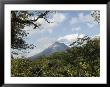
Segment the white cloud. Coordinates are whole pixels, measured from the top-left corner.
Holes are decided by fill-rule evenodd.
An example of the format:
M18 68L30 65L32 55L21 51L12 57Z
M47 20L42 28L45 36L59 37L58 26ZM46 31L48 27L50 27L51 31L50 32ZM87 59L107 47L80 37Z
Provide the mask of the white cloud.
M76 27L72 28L73 33L74 31L78 31L81 30L81 27Z
M33 29L34 26L27 26L23 29L30 33L31 36L32 34L36 33L36 31L40 33L44 32L45 31L49 31L47 32L52 33L53 30L55 26L56 26L60 23L64 21L66 18L65 14L59 13L58 12L55 14L53 14L52 18L48 21L54 22L52 23L47 23L44 19L40 19L36 22L34 23L41 24L41 26L39 28ZM31 17L33 19L37 17Z
M67 35L59 38L58 41L66 41L66 40L70 42L77 39L78 35L79 34L70 34L72 35Z
M37 45L41 47L39 48L43 47L41 48L45 48L52 44L52 39L48 37L44 37L39 39L36 41L40 44Z
M52 33L52 29L60 23L64 21L66 17L65 16L65 15L61 13L57 13L53 15L52 19L49 20L54 23L48 23L43 19L39 19L38 22L39 23L43 24L42 25L40 28L42 29L41 32L44 31L49 31L47 32Z
M70 20L70 25L82 23L85 23L87 27L88 26L90 28L92 28L96 25L98 24L95 22L93 17L89 14L85 15L84 13L79 13L78 16L74 17Z
M91 39L98 38L100 37L100 33L92 36L91 35Z
M66 35L62 37L58 38L58 41L64 43L68 45L77 40L77 38L82 38L86 35L82 34L78 35L79 34L68 34L70 35Z
M83 38L85 35L86 34L81 34L77 37L79 38Z
M35 33L36 33L37 30L32 28L35 26L26 26L26 28L25 26L23 30L27 32L25 33L29 33L28 37L29 36L30 36Z
M27 54L27 57L30 57L39 53L41 50L37 48L33 49L32 51L29 51L31 52Z
M73 17L70 22L71 25L78 23L78 21L77 17Z
M66 18L64 14L60 13L56 13L53 17L53 21L57 23L59 23L65 20L65 18Z
M90 15L86 14L88 15L84 15L84 13L79 13L78 18L80 22L91 22L89 23L94 22L94 18L89 14Z

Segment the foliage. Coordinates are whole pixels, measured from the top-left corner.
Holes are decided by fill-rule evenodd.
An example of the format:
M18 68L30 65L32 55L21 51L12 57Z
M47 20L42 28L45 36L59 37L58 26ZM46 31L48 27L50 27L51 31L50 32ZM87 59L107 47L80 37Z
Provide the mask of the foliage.
M32 67L31 66L32 62L26 59L12 59L11 64L11 70L12 76L18 76L16 77L22 76L20 77L25 76L31 76L32 72L30 71Z
M100 24L100 11L98 10L94 10L96 11L92 11L91 14L91 15L98 24Z
M94 39L90 40L90 39L86 41L86 44L76 46L72 45L72 47L68 49L64 52L57 52L52 54L48 56L42 56L33 61L32 61L25 59L15 58L11 60L11 75L15 77L47 77L96 77L100 76L100 40L98 39Z
M48 21L50 13L52 13L52 11L11 11L11 48L14 49L20 50L23 49L28 49L26 48L33 49L35 46L32 44L27 44L25 40L24 41L24 37L25 37L30 33L27 33L24 29L25 26L33 26L33 29L39 28L42 24L38 23L37 21L40 19L44 19L47 23L51 23L52 22Z

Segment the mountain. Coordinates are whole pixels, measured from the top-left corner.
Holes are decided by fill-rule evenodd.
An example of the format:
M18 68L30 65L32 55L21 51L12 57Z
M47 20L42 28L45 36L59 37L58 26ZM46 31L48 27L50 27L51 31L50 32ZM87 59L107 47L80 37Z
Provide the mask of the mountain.
M38 58L36 57L43 56L41 55L47 56L55 52L65 51L68 47L69 48L68 46L63 43L57 42L56 42L50 46L46 49L40 53L29 58L33 59L31 60Z
M50 46L41 53L43 55L49 55L55 52L63 51L67 49L69 47L63 43L56 42Z

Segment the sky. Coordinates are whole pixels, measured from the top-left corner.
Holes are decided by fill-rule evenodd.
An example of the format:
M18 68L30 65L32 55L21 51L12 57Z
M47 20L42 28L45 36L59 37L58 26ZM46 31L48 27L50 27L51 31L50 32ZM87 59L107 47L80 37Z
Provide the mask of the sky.
M95 19L90 15L91 11L82 10L80 11L74 10L76 11L56 11L56 13L50 16L52 17L48 20L54 22L52 23L48 23L43 20L45 19L39 19L38 22L43 24L38 28L37 29L33 29L33 26L27 26L23 29L27 31L25 32L29 32L29 34L25 39L27 43L37 45L35 46L37 47L32 50L27 50L30 52L27 54L21 54L28 57L29 57L41 52L52 44L57 41L63 43L64 43L69 46L69 45L79 37L85 37L83 36L87 35L91 37L98 35L100 35L100 24L99 24L93 20Z

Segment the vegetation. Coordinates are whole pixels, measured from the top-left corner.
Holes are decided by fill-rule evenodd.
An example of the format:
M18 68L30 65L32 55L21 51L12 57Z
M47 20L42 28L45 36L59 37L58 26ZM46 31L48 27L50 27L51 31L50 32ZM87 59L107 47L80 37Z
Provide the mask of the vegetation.
M100 40L98 39L91 40L87 37L72 43L71 46L72 47L68 49L64 52L57 52L52 54L48 56L42 56L38 58L34 61L24 58L13 58L13 56L14 52L11 53L11 76L14 77L93 77L91 76L95 77L100 76ZM39 28L42 24L39 24L38 21L40 19L44 19L47 23L51 23L52 22L48 21L51 15L50 13L54 13L51 11L11 11L11 48L14 49L20 50L24 49L25 50L29 48L29 49L33 49L35 46L32 44L27 44L24 39L28 34L24 29L25 26L33 26L33 29ZM100 24L100 12L98 11L92 11L91 15L98 24ZM36 16L36 18L32 19L32 18ZM84 41L86 41L86 44L84 44Z
M38 29L42 24L37 21L40 19L44 19L47 23L51 23L52 22L48 21L50 19L49 16L50 15L55 12L51 11L11 11L11 48L14 49L20 50L25 49L29 49L27 48L32 49L35 47L33 44L31 44L25 43L27 42L23 39L30 33L27 33L24 29L25 26L33 26L33 29Z
M56 52L48 56L42 56L33 61L23 58L12 58L11 63L11 75L15 77L96 77L100 76L100 42L99 38L97 39L90 39L86 40L86 44L82 44L78 45L71 44L71 48L68 49L64 52ZM78 44L78 41L75 42Z

